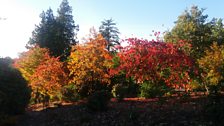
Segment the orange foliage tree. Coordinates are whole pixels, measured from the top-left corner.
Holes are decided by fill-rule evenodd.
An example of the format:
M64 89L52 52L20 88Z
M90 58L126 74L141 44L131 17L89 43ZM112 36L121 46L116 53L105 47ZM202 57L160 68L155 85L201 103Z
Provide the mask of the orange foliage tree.
M15 61L14 66L19 69L19 70L22 74L25 79L29 82L30 82L31 77L35 72L36 68L44 61L46 60L45 57L46 59L45 55L48 55L48 50L44 48L40 48L39 46L36 46L32 48L28 51L21 53L18 59L15 59Z
M42 96L49 96L54 97L59 95L57 94L60 94L61 87L65 84L66 84L67 77L65 72L64 71L63 67L63 63L59 61L59 58L52 57L49 55L49 51L47 49L36 46L28 51L21 54L21 56L15 61L15 65L22 73L24 77L28 80L29 84L32 89L32 97L36 99L40 98Z
M59 58L51 57L49 55L45 55L46 59L46 61L42 62L36 69L35 73L32 75L31 80L32 80L31 82L32 88L39 91L43 94L45 94L49 95L53 97L59 96L62 86L66 85L67 83L67 77L65 72L64 71L63 67L63 63L59 61Z
M99 84L106 83L110 83L110 77L108 71L108 70L112 65L112 58L109 52L105 49L106 45L106 40L100 35L99 35L95 37L97 38L88 39L90 40L84 44L77 45L72 49L76 51L71 52L71 53L68 64L68 68L70 71L70 82L75 84L77 87L80 92L80 90L79 89L84 86L89 86L94 83L101 83ZM87 93L91 93L90 88Z

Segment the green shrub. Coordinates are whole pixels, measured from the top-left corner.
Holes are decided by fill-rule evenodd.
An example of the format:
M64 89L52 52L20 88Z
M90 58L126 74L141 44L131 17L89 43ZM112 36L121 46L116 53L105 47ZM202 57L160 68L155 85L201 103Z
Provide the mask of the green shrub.
M111 94L104 90L100 90L102 91L97 91L93 93L88 97L87 106L90 110L95 111L102 111L107 110L108 106L108 102L110 101L111 95Z
M113 89L114 85L121 84L122 84L122 86L126 88L125 91L124 97L137 97L139 93L139 85L135 83L135 80L134 79L130 77L131 78L126 78L126 76L123 72L123 74L116 75L111 78L111 82L110 89L112 92L113 94L114 87Z
M107 84L104 84L98 81L88 81L75 87L78 93L78 94L81 98L85 98L88 97L93 93L97 91L103 90L107 90L108 86L107 88Z
M26 110L25 109L29 102L31 91L29 87L28 89L27 83L19 71L12 67L12 60L8 58L0 58L0 115L14 115L22 113Z
M160 97L162 96L169 91L169 89L165 84L161 82L157 83L155 83L151 81L147 81L145 82L140 85L140 90L139 88L140 92L140 97L150 98L157 97L157 96Z
M117 85L114 85L111 92L112 92L113 97L115 97L118 101L122 101L125 95L127 90L126 87L120 84L115 84Z
M139 93L139 85L135 83L134 79L130 78L127 80L125 87L126 85L127 88L125 97L137 97Z
M194 79L189 83L190 85L190 86L194 92L201 91L205 91L205 88L203 84L201 83L204 83L200 81L202 80Z
M80 98L79 94L78 93L75 85L74 84L70 84L68 85L63 87L61 94L62 92L62 100L67 101L73 102L79 100Z

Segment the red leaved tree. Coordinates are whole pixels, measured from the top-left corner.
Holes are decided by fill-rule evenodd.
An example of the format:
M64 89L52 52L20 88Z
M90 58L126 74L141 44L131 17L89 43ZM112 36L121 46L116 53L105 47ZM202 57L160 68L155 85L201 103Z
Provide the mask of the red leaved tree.
M120 51L117 56L120 58L119 63L120 65L116 68L111 70L111 75L117 74L122 71L122 72L126 73L126 77L133 77L137 83L141 83L149 80L157 83L162 80L166 83L167 86L178 87L183 87L187 85L191 79L190 78L190 74L193 69L193 62L191 58L182 51L181 47L186 45L175 45L171 43L167 43L156 41L151 41L140 39L134 38L131 38L124 40L130 45L120 48Z

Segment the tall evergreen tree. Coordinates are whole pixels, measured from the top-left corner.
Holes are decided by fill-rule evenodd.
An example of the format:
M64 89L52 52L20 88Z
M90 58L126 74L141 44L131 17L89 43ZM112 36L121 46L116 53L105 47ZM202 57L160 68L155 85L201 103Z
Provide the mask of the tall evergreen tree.
M220 19L216 18L213 18L211 22L212 30L212 32L211 36L213 40L211 41L216 42L219 44L217 45L223 45L224 43L224 27L223 20L219 18Z
M99 31L102 35L107 41L108 42L107 47L106 47L108 51L113 51L112 48L113 47L116 45L120 45L119 38L119 31L117 27L116 28L116 23L113 23L115 22L111 19L107 20L105 20L100 23L102 23L100 27L99 26Z
M183 48L185 52L187 52L195 61L195 67L197 67L199 72L198 76L194 76L196 77L194 81L195 84L199 83L203 85L208 92L208 89L204 80L208 79L206 78L208 77L204 75L209 71L207 70L213 70L214 67L210 69L208 66L202 64L203 60L207 60L208 59L213 60L208 55L207 51L211 46L214 42L216 42L220 44L218 45L224 44L224 29L223 24L221 19L215 19L215 18L209 21L208 19L208 15L204 14L204 9L200 9L196 6L192 6L190 10L185 10L183 14L179 16L177 21L175 22L175 26L169 31L165 34L164 38L165 42L170 42L178 44L183 44L182 42L187 45L187 48ZM213 72L212 74L214 75L218 72ZM221 59L217 60L218 61ZM210 63L205 63L208 64Z
M78 29L78 26L75 25L72 14L72 8L69 4L67 0L63 0L58 10L58 15L55 17L53 13L52 9L48 9L46 12L42 12L40 16L41 20L40 24L36 26L35 30L33 31L32 36L29 41L27 45L28 48L33 46L37 44L41 47L50 49L49 50L51 55L54 56L60 56L61 58L59 59L64 60L70 55L71 46L77 44L76 37Z
M54 40L52 40L56 37L52 35L56 35L54 33L54 27L56 26L56 22L54 17L53 12L51 8L50 8L45 12L43 11L40 15L41 21L39 25L36 25L36 27L34 31L32 33L32 39L31 37L27 45L27 48L29 48L37 44L42 47L50 47L49 44L52 44Z
M192 45L191 49L190 54L193 58L197 59L201 58L204 54L204 50L210 47L214 41L223 41L219 39L224 39L224 34L222 34L223 28L223 26L222 21L215 19L211 20L213 21L208 21L208 15L203 14L204 10L205 9L199 9L198 6L192 6L190 10L185 10L183 14L179 16L177 22L176 20L175 25L171 31L168 31L164 37L165 41L168 42L178 43L181 39L187 42Z
M71 46L76 44L78 43L77 38L77 31L79 30L79 26L77 25L75 25L75 23L73 19L72 11L72 7L70 5L69 7L69 2L67 0L63 0L57 12L58 12L58 17L57 15L56 20L58 27L58 41L62 42L60 43L62 44L58 44L63 47L64 45L64 53L67 58L70 54Z

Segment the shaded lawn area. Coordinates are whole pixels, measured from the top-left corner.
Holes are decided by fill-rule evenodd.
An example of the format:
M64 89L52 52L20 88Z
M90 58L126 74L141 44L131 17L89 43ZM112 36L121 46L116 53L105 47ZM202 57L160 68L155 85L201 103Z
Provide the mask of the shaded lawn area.
M114 98L110 101L108 110L103 112L94 112L89 110L85 107L84 103L75 103L68 105L64 105L59 107L51 108L39 111L35 111L34 106L32 110L28 110L26 114L20 117L17 122L17 126L144 126L150 125L167 126L165 125L179 126L180 125L185 126L189 125L194 126L203 126L224 125L224 95L220 96L209 96L211 97L203 96L179 97L175 97L163 98L159 100L158 98L150 99L129 98L125 98L123 102L117 102Z

